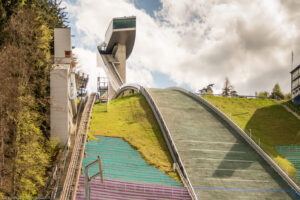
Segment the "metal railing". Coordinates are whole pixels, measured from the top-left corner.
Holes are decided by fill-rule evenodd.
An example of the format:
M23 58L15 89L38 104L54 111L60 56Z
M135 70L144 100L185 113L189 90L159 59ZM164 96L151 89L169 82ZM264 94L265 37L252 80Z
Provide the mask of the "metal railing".
M228 97L243 98L254 98L267 99L271 99L271 97L266 97L251 95L238 95L230 96L232 95L226 96L222 94L206 94L196 93L198 92L194 93L195 95L200 96L213 96Z
M50 195L49 199L50 198L53 199L56 195L59 189L60 182L66 165L66 161L69 155L69 150L68 142L65 142L67 143L63 146L63 149L64 150L60 151L57 164L53 167L50 177L45 187L44 186L44 190L43 194L47 196ZM76 124L77 128L80 120L80 117L82 112L82 108L84 107L86 102L86 98L83 98L79 106L77 115L76 120Z
M213 105L206 100L199 96L193 93L182 88L173 87L173 90L174 89L188 95L197 101L203 104L213 111L216 114L223 120L241 136L245 139L248 144L270 165L290 186L299 196L300 194L300 189L298 185L292 180L284 170L280 168L276 162L261 148L255 141L236 124L221 111Z
M96 160L89 164L85 167L85 196L87 200L90 200L90 183L92 179L99 175L100 175L101 179L101 181L102 185L104 181L103 180L103 171L101 163L101 159L99 155L97 159L98 160ZM99 168L99 172L91 176L89 176L88 171L89 168L97 164L98 162Z
M85 141L86 143L88 133L87 132L90 120L90 117L95 100L96 96L94 92L89 98L83 112L80 123L78 130L79 128L79 130L76 136L72 153L71 159L63 187L60 197L61 200L65 200L73 198L75 198L76 194L76 191L78 183L78 179L81 172L81 161L84 153Z

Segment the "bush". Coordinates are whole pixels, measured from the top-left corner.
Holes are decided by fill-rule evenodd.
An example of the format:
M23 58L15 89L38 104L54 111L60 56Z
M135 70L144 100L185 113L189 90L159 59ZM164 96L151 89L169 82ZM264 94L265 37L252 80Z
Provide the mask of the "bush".
M273 89L271 94L271 98L274 99L280 100L284 99L284 95L281 90L281 89L278 83L276 83Z

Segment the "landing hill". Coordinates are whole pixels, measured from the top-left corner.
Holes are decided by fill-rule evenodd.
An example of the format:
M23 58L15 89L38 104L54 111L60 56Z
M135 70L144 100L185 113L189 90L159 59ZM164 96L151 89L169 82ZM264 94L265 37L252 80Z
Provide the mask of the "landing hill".
M256 142L260 143L261 145L280 166L286 170L289 165L289 174L293 176L296 170L293 165L279 155L274 146L293 145L300 145L300 121L293 115L280 105L276 104L272 99L263 99L259 98L255 99L240 98L234 97L223 97L206 95L202 97L210 102L223 112L248 134L252 136Z

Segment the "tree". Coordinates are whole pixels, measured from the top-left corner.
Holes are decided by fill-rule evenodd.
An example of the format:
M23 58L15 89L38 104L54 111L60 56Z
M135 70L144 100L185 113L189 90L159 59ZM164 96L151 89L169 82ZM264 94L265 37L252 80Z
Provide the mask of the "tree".
M222 93L223 96L231 96L229 95L233 96L237 96L237 92L235 91L233 86L231 84L227 76L225 79L225 81Z
M258 96L262 98L268 98L269 97L269 93L266 91L262 91L258 93Z
M230 92L230 96L236 97L237 95L238 97L237 91L233 90L231 91Z
M282 92L280 87L278 83L276 83L273 88L271 95L271 98L274 99L280 100L284 99L284 94Z
M47 178L46 174L55 156L54 149L57 147L49 140L49 112L50 104L49 100L50 92L50 80L49 82L51 62L50 52L53 41L53 31L54 27L62 27L65 17L61 9L55 1L47 0L0 0L0 92L0 195L13 196L26 196L41 195L40 191L43 187Z
M203 95L204 94L213 94L213 89L211 88L215 85L214 84L210 84L200 90L198 92Z
M286 95L285 93L284 99L289 100L293 97L292 96L291 93L287 93Z

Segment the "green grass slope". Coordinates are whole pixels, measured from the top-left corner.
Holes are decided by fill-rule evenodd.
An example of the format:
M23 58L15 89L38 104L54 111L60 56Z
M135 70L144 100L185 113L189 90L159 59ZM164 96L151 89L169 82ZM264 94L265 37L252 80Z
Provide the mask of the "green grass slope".
M252 99L229 97L207 96L202 97L217 107L235 122L240 127L249 134L250 130L252 136L269 154L284 170L288 169L288 173L292 178L295 176L296 170L292 164L286 159L280 156L277 152L274 147L282 145L300 145L300 121L293 115L285 110L282 106L278 105L271 99Z
M89 133L91 140L93 135L96 135L114 137L121 137L131 144L144 158L147 162L149 164L164 172L179 182L179 176L173 171L172 166L173 162L162 134L155 118L150 107L149 107L147 102L143 96L139 94L119 98L109 102L109 108L107 113L106 110L106 104L95 104L93 110Z
M300 107L293 103L292 100L283 100L280 102L284 105L285 105L293 111L299 115L300 115Z

